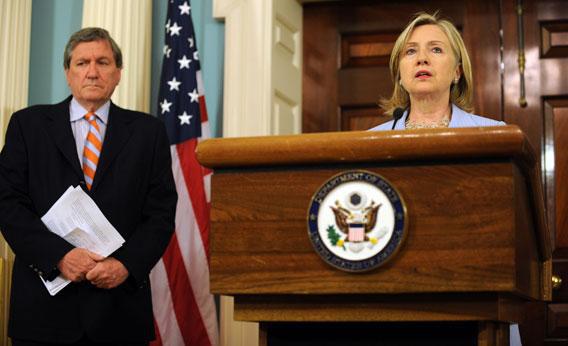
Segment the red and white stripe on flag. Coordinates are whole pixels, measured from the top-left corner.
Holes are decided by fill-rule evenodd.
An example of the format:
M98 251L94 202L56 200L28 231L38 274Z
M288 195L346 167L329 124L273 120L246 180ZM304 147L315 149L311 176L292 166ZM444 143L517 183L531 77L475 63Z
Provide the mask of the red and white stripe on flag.
M198 346L218 346L218 332L216 311L214 298L209 289L208 245L209 241L210 171L201 166L197 161L195 151L198 141L209 137L209 129L199 62L188 0L173 0L169 2L163 62L159 98L159 114L166 124L171 145L172 167L178 195L174 235L163 256L150 273L154 317L157 340L151 345L175 346L179 345Z

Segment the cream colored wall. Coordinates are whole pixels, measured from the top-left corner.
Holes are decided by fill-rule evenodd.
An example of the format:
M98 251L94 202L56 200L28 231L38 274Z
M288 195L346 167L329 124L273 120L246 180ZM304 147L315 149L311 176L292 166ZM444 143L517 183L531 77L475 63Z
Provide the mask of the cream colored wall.
M31 16L32 0L0 0L0 53L0 92L0 118L1 142L3 146L5 131L10 117L13 112L27 106L31 26ZM14 256L6 242L0 235L0 346L10 345L7 335L8 307L12 268Z
M301 128L302 14L302 6L297 0L213 0L213 14L215 18L225 21L225 43L223 137L284 134L301 133ZM233 298L221 296L220 337L221 346L251 346L258 345L258 323L237 322L233 321Z
M149 113L150 109L151 52L152 24L152 0L84 0L83 11L82 27L98 26L107 29L120 47L123 53L123 71L121 80L119 85L115 90L112 97L113 102L124 108L132 109Z

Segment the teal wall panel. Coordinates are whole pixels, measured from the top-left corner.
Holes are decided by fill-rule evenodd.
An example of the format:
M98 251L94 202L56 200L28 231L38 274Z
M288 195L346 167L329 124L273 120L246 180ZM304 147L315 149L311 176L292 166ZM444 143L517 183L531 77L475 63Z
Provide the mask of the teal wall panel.
M71 34L81 28L83 1L71 0L32 0L32 22L30 56L29 91L28 101L29 105L59 102L70 94L64 75L63 62L63 51L68 38Z

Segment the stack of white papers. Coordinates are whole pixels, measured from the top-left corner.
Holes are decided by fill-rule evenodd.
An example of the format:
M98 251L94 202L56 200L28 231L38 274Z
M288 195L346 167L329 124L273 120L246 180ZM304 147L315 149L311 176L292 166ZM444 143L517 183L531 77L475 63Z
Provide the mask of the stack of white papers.
M74 187L70 186L41 219L50 231L58 235L76 247L84 248L106 257L121 247L125 240L105 217L96 204L80 187ZM41 278L52 297L72 281L60 276L50 282L46 281Z

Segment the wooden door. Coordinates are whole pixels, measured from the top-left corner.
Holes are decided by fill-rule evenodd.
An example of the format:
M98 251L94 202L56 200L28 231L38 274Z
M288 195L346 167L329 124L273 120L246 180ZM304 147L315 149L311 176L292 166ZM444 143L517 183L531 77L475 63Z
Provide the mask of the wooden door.
M499 2L491 0L474 0L458 1L437 0L428 2L420 1L337 1L321 3L311 3L304 5L303 82L303 132L337 131L342 130L363 130L388 120L377 106L380 97L390 97L392 86L388 64L391 50L396 38L409 21L414 13L421 11L432 13L439 10L442 16L453 21L461 31L469 51L474 73L476 113L497 119L502 119L501 94L499 19Z
M517 26L519 18L517 0L502 1L503 44L504 58L504 118L506 122L517 124L522 127L540 156L541 160L548 218L555 242L555 250L553 254L553 274L563 279L564 283L557 289L553 290L553 300L550 304L538 303L531 304L526 316L525 328L520 329L526 345L568 345L568 141L568 93L568 0L521 0L523 29L524 53L526 58L525 77L526 108L520 105L521 88L518 58L519 37Z

